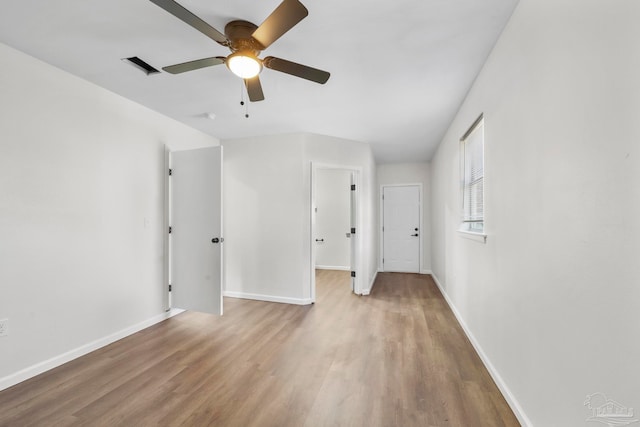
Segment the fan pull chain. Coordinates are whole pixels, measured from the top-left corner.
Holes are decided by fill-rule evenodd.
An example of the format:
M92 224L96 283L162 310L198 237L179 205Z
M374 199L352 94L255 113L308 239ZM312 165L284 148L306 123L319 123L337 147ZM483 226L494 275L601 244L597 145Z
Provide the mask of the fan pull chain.
M240 104L241 106L245 106L245 118L249 118L248 103L249 102L245 102L245 85L244 80L241 80L241 99Z

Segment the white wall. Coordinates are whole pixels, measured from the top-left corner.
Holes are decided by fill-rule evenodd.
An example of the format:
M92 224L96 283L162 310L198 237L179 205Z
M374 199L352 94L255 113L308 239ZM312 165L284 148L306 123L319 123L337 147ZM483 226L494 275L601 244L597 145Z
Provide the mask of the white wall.
M0 338L0 386L10 384L17 373L164 313L163 247L164 143L183 148L219 144L216 140L109 92L0 44L0 177L0 318L9 318L9 336Z
M430 163L421 163L383 164L377 166L377 174L379 186L378 197L379 201L381 197L380 189L385 185L416 184L422 184L422 225L421 229L422 239L422 249L421 269L423 273L429 274L431 271L431 194ZM382 271L382 250L381 248L378 264L378 268ZM382 217L379 213L379 222L378 227L381 231L381 225Z
M282 135L284 136L249 138L223 142L224 150L223 187L225 264L224 268L226 291L258 296L285 298L300 303L309 298L300 280L306 257L301 234L308 216L302 212L301 204L308 191L303 179L303 146L298 135Z
M315 135L295 134L291 135L270 136L223 141L225 157L224 174L224 217L226 294L302 304L310 303L311 259L310 215L311 161L363 167L363 201L365 210L370 209L375 192L375 164L368 144ZM377 253L372 243L378 241L375 226L375 213L363 212L363 222L366 228L363 238L366 257L363 261L364 283L366 288L374 277Z
M626 406L640 409L640 261L640 120L640 48L640 3L635 0L522 0L445 137L432 163L433 271L487 359L534 426L584 426L590 412L583 404L587 395L600 392ZM464 239L456 233L460 216L459 139L481 112L485 118L485 193L487 244Z
M316 175L316 238L323 240L315 243L316 247L316 268L350 270L350 239L345 235L350 231L351 225L350 217L351 213L351 193L350 189L351 179L351 172L343 169L318 169Z

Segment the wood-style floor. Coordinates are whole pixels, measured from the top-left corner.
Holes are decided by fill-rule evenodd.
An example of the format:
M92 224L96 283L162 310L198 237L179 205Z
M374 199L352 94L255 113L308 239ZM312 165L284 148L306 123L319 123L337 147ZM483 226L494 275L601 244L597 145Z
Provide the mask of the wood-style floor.
M0 426L323 426L409 427L414 426L519 426L518 422L469 343L431 278L422 275L380 273L371 296L359 297L351 294L347 272L318 271L317 302L314 306L297 306L226 298L224 317L186 312L0 393Z

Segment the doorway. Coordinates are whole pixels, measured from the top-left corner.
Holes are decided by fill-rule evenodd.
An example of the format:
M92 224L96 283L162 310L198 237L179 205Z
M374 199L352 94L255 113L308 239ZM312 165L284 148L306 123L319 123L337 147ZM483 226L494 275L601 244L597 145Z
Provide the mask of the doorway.
M347 271L350 278L351 291L360 295L362 287L360 282L361 242L359 231L361 227L361 217L359 213L361 167L312 163L311 172L311 232L310 241L311 251L310 274L311 300L314 304L316 300L316 266L322 268Z
M422 227L422 206L421 202L422 188L421 184L409 184L405 185L397 185L381 186L381 203L382 267L383 271L393 272L420 273L421 269Z
M316 269L323 270L332 270L351 271L351 191L352 172L344 169L318 169L316 175L316 202L315 206L316 222L315 244L316 248Z

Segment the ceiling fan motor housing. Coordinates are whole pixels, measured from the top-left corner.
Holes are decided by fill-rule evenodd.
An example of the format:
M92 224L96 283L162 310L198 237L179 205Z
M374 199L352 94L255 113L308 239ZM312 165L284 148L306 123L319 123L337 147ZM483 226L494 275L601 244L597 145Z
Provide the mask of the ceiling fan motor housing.
M258 28L256 25L250 22L242 20L235 20L226 24L224 31L229 41L229 48L234 52L242 51L243 52L249 52L255 56L259 55L259 52L265 49L263 45L252 37L253 32Z

